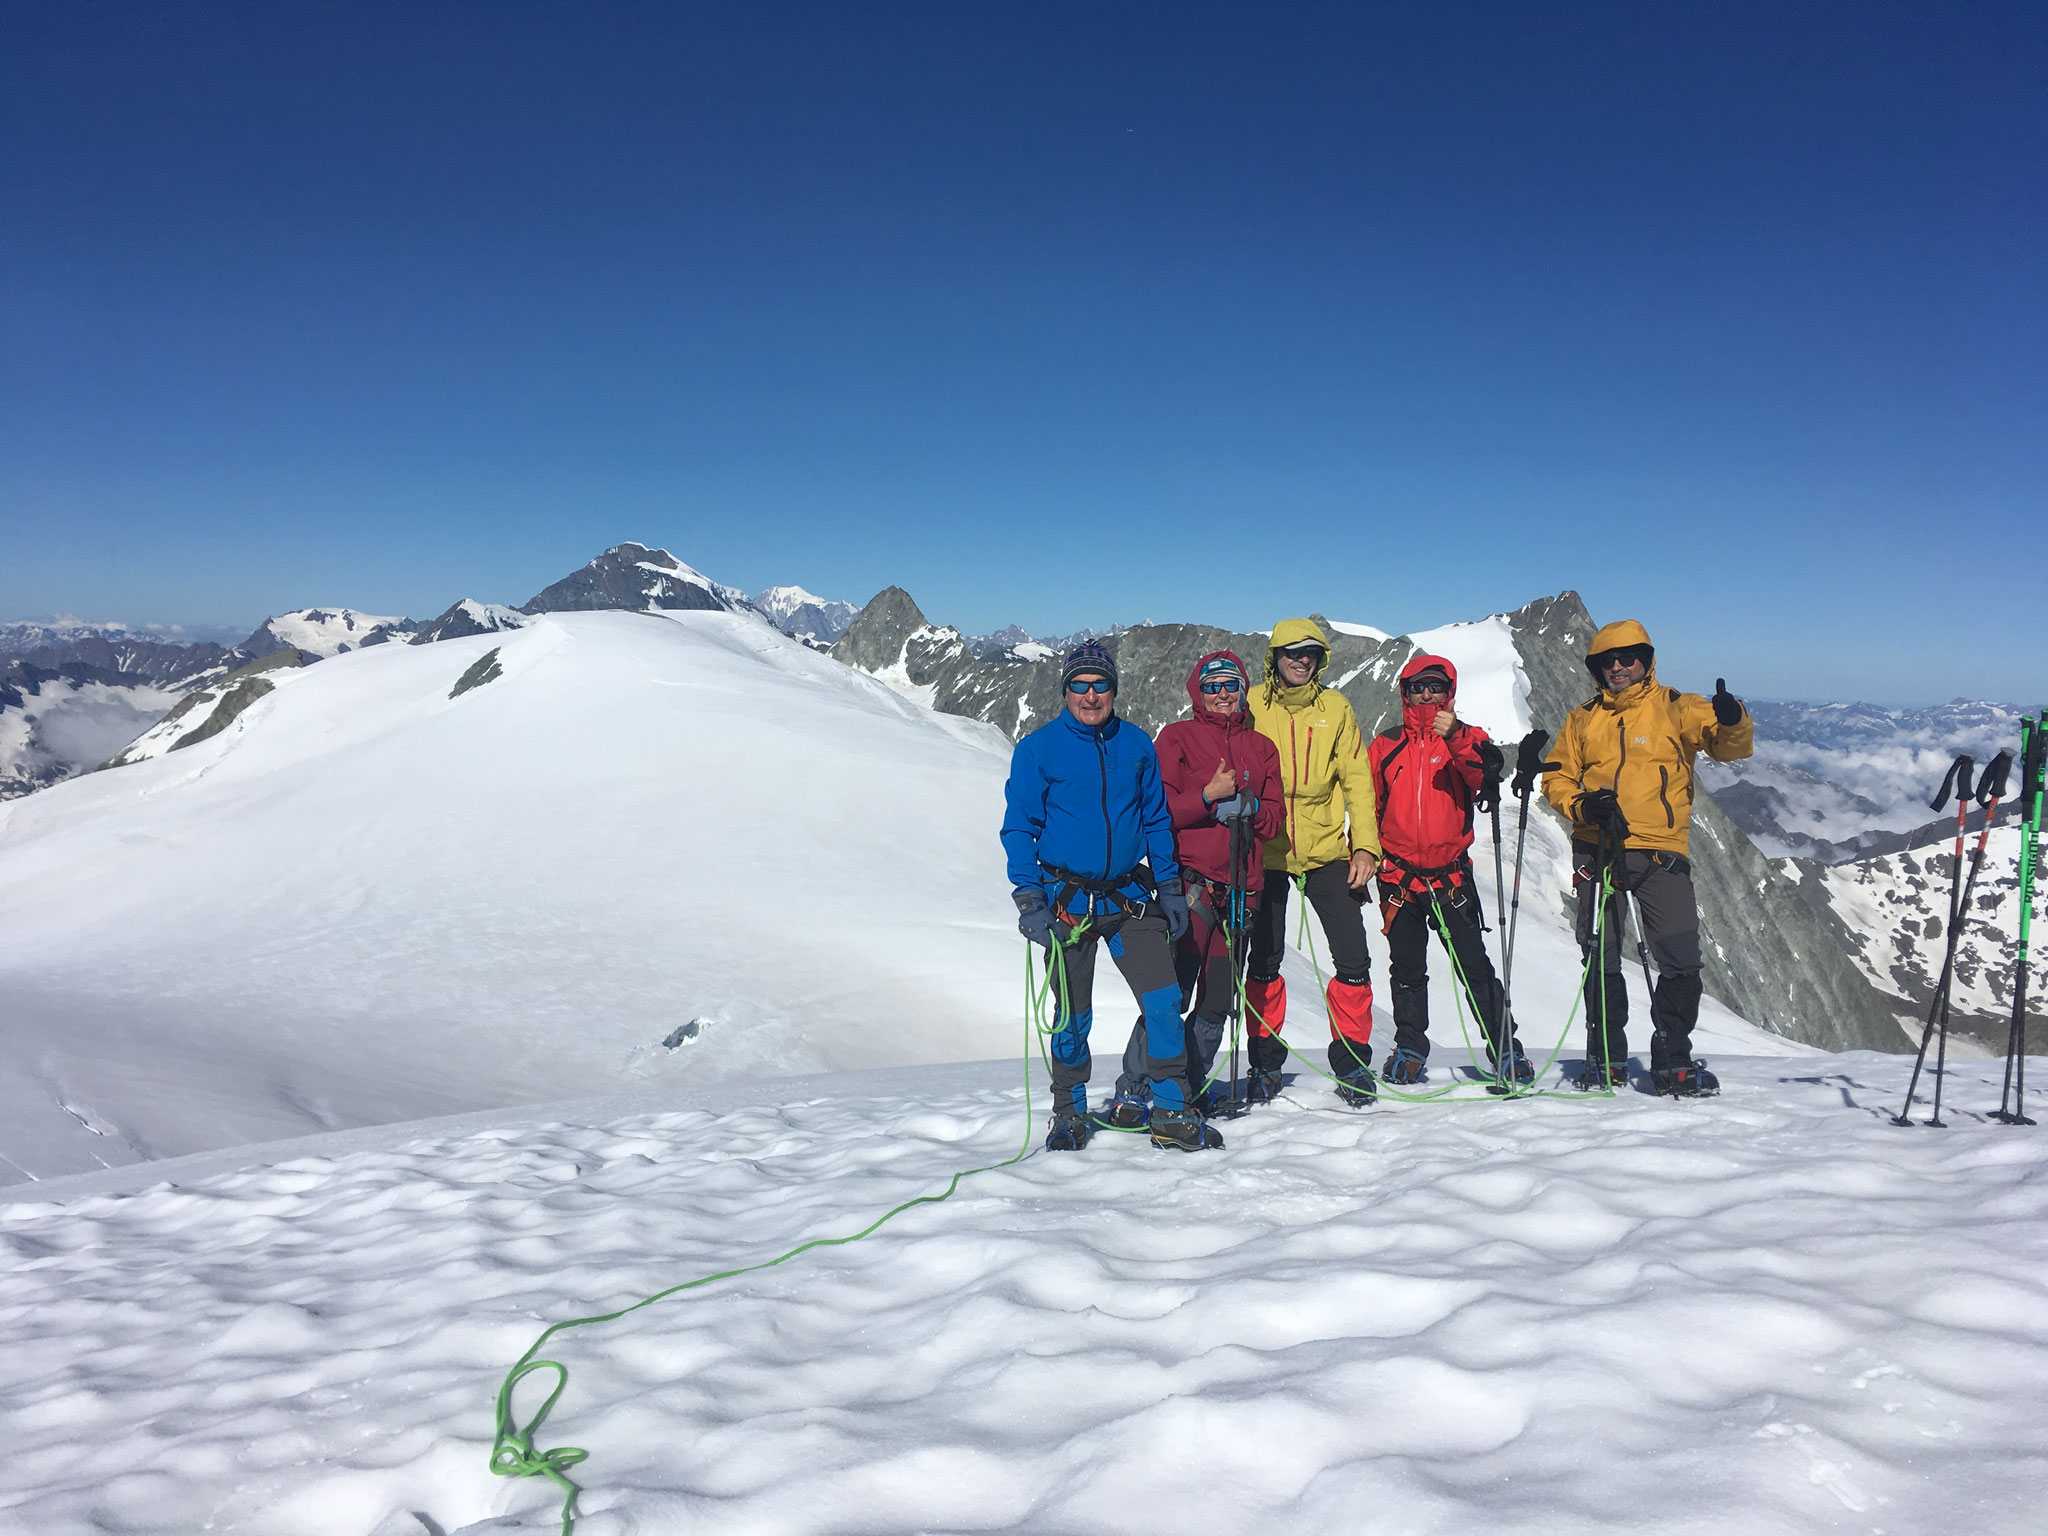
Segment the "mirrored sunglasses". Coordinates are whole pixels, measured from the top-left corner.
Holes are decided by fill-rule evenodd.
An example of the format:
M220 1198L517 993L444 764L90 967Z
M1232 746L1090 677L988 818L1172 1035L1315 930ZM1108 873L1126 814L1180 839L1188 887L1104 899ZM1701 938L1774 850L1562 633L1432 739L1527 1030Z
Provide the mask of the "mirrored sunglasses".
M1068 692L1074 694L1112 694L1115 690L1115 684L1108 679L1096 677L1070 679L1066 686Z
M1448 697L1450 690L1448 683L1437 678L1426 678L1403 684L1403 693L1410 697L1439 696Z
M1207 695L1222 693L1236 694L1242 690L1241 680L1235 677L1226 677L1220 679L1205 681L1200 684L1200 691Z

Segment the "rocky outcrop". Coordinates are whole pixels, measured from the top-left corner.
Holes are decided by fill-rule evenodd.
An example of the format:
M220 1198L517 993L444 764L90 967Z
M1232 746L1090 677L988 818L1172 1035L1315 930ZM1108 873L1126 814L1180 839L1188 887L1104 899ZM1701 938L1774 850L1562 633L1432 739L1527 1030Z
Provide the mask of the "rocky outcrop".
M185 748L220 734L254 703L274 690L271 675L281 670L299 668L319 659L288 648L270 653L187 695L160 721L102 767L115 768Z
M419 645L518 628L528 621L518 610L464 598L417 630L407 643Z
M527 615L564 611L668 609L754 612L746 594L713 582L665 550L652 550L636 543L626 543L610 548L583 567L539 592L518 610Z

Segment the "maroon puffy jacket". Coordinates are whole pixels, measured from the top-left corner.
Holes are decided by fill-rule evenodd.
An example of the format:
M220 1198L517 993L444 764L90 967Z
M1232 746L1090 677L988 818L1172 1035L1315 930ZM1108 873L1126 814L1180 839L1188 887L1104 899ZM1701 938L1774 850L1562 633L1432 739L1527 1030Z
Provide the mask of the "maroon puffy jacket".
M1176 854L1183 866L1219 884L1230 879L1230 834L1201 794L1220 763L1227 760L1236 771L1240 787L1260 801L1252 823L1259 845L1281 829L1285 811L1277 747L1251 725L1248 707L1225 719L1208 712L1198 682L1201 667L1220 656L1245 669L1236 654L1224 650L1200 658L1186 682L1195 717L1167 724L1157 735L1155 746L1175 837ZM1259 892L1264 881L1261 848L1252 849L1246 888Z
M1432 727L1439 706L1410 704L1403 699L1403 725L1377 735L1368 749L1384 852L1416 868L1435 869L1452 865L1463 857L1473 841L1473 798L1485 779L1478 748L1491 738L1481 728L1460 722L1441 739ZM1457 672L1447 658L1418 654L1400 672L1402 682L1431 667L1440 668L1451 681L1450 703L1455 704Z

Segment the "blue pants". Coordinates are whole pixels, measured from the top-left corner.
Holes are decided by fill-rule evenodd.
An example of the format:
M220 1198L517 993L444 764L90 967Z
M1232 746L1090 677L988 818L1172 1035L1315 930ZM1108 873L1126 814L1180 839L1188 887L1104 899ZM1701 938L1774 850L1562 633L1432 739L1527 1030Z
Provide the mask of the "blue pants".
M1140 1004L1146 1035L1146 1067L1156 1108L1176 1111L1187 1105L1185 1032L1180 1011L1180 990L1165 919L1149 906L1140 917L1111 912L1099 915L1079 942L1061 952L1065 966L1067 1009L1060 1014L1061 1029L1049 1041L1055 1110L1086 1113L1086 1086L1091 1072L1089 1034L1092 1023L1092 987L1097 947L1106 948Z

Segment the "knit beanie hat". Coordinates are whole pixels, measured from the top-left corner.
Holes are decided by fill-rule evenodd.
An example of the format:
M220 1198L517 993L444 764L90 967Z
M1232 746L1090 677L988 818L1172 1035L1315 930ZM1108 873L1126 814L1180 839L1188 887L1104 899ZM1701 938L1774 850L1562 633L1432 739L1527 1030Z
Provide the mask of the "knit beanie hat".
M1066 654L1062 668L1062 686L1063 690L1078 675L1093 673L1104 677L1110 682L1112 691L1117 691L1119 680L1115 662L1106 649L1099 641L1087 640L1076 646Z
M1246 682L1244 672L1238 664L1228 656L1216 656L1202 664L1197 675L1197 685L1222 677L1236 677L1242 687Z

